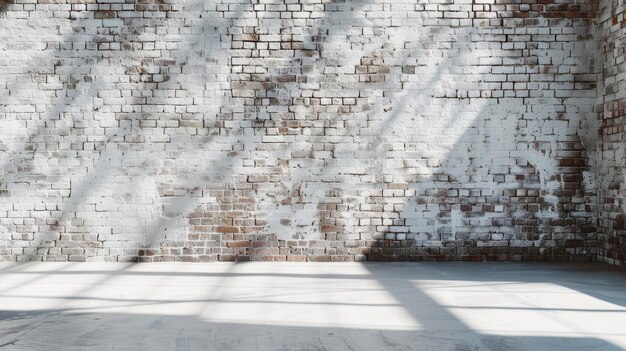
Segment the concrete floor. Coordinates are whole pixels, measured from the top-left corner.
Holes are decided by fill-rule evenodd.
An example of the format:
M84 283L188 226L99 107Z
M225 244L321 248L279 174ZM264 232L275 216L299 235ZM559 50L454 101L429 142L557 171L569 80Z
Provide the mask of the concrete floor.
M0 350L438 350L626 350L626 273L601 265L491 263L384 263L316 264L274 263L196 264L31 263L27 264L0 264Z

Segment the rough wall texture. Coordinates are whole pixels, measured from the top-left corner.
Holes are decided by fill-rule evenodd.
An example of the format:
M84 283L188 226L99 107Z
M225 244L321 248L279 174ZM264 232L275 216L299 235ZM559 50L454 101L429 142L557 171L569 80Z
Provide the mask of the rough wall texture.
M590 260L601 254L598 248L596 221L596 110L598 73L596 22L598 6L596 1L434 0L204 0L106 0L15 0L3 6L0 21L0 254L1 260L131 260L156 261L271 260L316 261L385 260ZM603 234L603 253L624 250L614 226ZM624 132L620 129L614 137L602 134L604 154L610 152ZM606 100L604 118L625 108ZM608 38L618 31L606 22L602 33Z
M599 149L598 176L598 235L600 243L600 259L613 264L626 265L626 174L624 170L626 166L626 48L626 3L622 0L606 0L601 3L601 11L598 19L599 35L602 57L602 81L599 94L600 104L598 141Z

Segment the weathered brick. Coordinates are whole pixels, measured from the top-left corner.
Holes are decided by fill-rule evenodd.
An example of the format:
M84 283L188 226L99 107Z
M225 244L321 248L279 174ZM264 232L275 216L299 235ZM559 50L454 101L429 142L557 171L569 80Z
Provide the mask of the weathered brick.
M224 261L497 260L596 259L623 265L625 234L623 177L626 98L624 80L624 12L613 0L582 2L543 0L524 3L477 0L470 4L412 1L382 5L376 1L353 7L325 2L237 4L221 1L201 9L189 3L71 5L35 0L2 9L0 75L0 158L9 159L0 172L0 250L0 260L89 260L96 257L114 261ZM40 33L63 33L60 38L40 42ZM211 37L197 49L198 37Z
M100 10L98 11L94 11L94 18L99 19L110 19L115 18L115 12L113 11L106 11Z

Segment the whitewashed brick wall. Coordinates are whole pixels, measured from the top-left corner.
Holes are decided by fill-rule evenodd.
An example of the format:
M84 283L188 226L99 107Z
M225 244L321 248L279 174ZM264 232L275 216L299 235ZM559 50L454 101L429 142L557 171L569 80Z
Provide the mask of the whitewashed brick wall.
M596 226L597 103L601 74L600 44L597 1L431 0L158 0L14 0L0 9L0 260L88 260L195 261L234 260L346 261L366 260L589 260L603 256Z
M617 265L626 265L626 175L624 171L626 164L626 144L625 140L626 112L626 5L625 1L608 0L602 2L598 19L598 38L600 46L600 55L596 55L601 63L602 74L600 78L599 103L598 148L599 152L597 172L598 194L598 220L599 256L600 260Z

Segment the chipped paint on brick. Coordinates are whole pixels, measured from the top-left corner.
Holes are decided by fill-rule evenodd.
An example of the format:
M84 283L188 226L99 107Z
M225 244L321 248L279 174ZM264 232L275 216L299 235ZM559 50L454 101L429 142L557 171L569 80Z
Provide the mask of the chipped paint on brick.
M0 115L4 121L0 133L0 256L1 260L226 261L267 260L307 261L398 260L588 260L604 255L596 250L596 104L598 84L596 18L599 3L592 1L563 4L506 4L490 1L431 4L410 0L400 2L316 0L291 4L273 3L169 1L154 3L37 2L33 4L10 4L0 16L3 40L0 49ZM606 257L620 252L619 235L601 232ZM621 104L606 102L604 113L620 117ZM603 225L621 229L619 214L614 210ZM620 125L601 120L603 133L618 133ZM609 21L606 2L597 19ZM604 40L606 53L621 49ZM618 82L604 89L618 96ZM621 180L610 180L612 192L619 188ZM604 207L614 204L601 193ZM600 192L606 182L598 177Z

